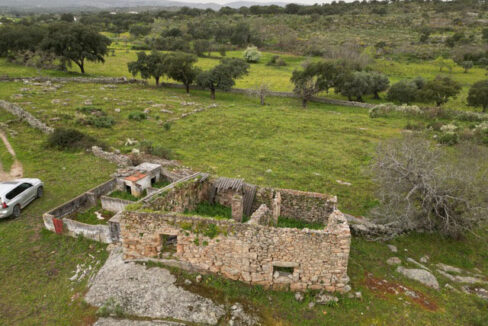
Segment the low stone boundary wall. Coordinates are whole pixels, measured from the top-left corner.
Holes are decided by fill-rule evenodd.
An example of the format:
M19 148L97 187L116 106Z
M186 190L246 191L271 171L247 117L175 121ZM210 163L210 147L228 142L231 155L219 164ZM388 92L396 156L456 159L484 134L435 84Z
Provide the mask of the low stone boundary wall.
M106 196L102 196L100 197L102 208L111 212L113 212L117 213L124 210L126 206L134 203L133 201L125 200L117 198L114 198Z
M376 104L365 103L361 102L351 101L321 97L317 97L313 96L310 101L315 102L334 105L347 106L357 107L369 109L375 107ZM275 97L298 98L298 96L292 92L286 92L270 91L267 96ZM180 84L172 83L160 83L161 87L175 88L180 89L185 89L184 85ZM231 88L228 92L232 93L241 94L249 94L249 89L235 88ZM191 89L207 90L192 84Z
M327 227L323 230L315 230L272 227L247 223L238 223L231 220L220 220L195 216L187 216L174 213L157 212L153 213L124 211L120 216L120 229L125 260L170 258L189 263L197 269L219 274L231 279L278 289L290 289L296 291L311 289L345 292L348 281L347 269L351 237L349 227L343 214L337 210L330 216ZM176 241L175 251L167 248Z
M54 128L50 127L38 119L28 112L23 109L19 106L9 102L0 99L0 108L1 108L27 122L30 126L43 132L49 134L54 132Z
M147 84L146 80L130 79L123 77L61 77L50 77L46 76L30 77L18 77L0 76L0 81L12 81L16 82L21 81L44 82L48 81L53 82L67 82L86 83L109 84Z
M97 146L93 146L92 149L92 153L96 156L117 164L118 166L123 167L132 165L132 161L131 160L128 156L111 152L104 151L103 149Z

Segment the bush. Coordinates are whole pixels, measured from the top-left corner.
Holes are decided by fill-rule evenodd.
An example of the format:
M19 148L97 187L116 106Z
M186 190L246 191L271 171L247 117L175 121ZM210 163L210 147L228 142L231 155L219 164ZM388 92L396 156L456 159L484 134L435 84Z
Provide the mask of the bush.
M457 133L453 132L447 132L443 134L438 138L439 143L450 146L454 145L459 143L459 136Z
M487 180L487 169L485 164L479 164L488 160L488 149L467 143L450 150L435 145L421 137L409 136L402 139L390 140L379 145L377 151L372 168L379 191L380 206L373 211L373 215L381 221L396 224L405 230L411 229L433 231L437 231L447 236L459 237L472 230L485 220L488 212L488 197L485 191Z
M285 61L278 55L273 55L270 60L266 65L269 66L285 66L287 65Z
M140 148L143 152L166 159L171 159L172 155L172 154L171 150L163 147L159 145L154 145L152 142L148 141L142 141L141 144Z
M247 63L258 63L261 57L261 53L262 52L258 51L257 47L248 47L244 52L243 56Z
M87 124L98 128L110 128L115 124L115 120L113 118L106 116L96 117L98 116L92 116L87 120Z
M100 145L96 139L81 132L75 129L65 129L61 128L55 130L48 138L47 143L48 147L55 148L61 150L68 150L72 149L77 150L90 148L95 145Z
M134 111L129 114L128 119L137 121L141 121L147 119L147 114L143 112L139 111Z

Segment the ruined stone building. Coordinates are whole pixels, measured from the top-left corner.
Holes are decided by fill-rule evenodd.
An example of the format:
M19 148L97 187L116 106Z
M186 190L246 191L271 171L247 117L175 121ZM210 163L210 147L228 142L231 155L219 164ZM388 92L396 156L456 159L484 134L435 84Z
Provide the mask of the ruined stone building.
M347 268L351 237L349 227L343 214L336 209L337 198L328 195L284 189L265 188L247 184L241 179L212 178L205 174L197 174L180 182L176 182L162 189L140 203L139 207L123 212L120 218L120 234L125 260L154 260L200 271L220 274L231 279L281 289L301 290L310 289L324 289L328 291L343 291L348 283ZM215 203L232 208L232 220L197 216L184 212L191 212L201 202ZM277 227L279 217L325 224L324 229L316 230ZM245 222L243 217L250 215L249 219Z
M215 273L231 279L278 289L289 289L294 291L312 289L340 292L346 290L348 282L347 269L351 236L348 224L344 216L337 208L337 197L324 194L256 186L245 182L241 179L218 178L202 173L167 169L158 164L144 163L138 166L120 169L114 178L94 188L64 204L44 214L44 223L47 229L73 236L82 236L106 243L121 242L125 261L156 261L194 271ZM116 213L106 224L86 224L72 218L76 212L92 207L98 203L104 209ZM202 203L212 206L223 206L230 210L232 218L204 217L192 212ZM315 225L316 229L280 227L281 218ZM139 198L136 202L110 197L112 191L126 191ZM159 189L152 186L164 179L170 184Z

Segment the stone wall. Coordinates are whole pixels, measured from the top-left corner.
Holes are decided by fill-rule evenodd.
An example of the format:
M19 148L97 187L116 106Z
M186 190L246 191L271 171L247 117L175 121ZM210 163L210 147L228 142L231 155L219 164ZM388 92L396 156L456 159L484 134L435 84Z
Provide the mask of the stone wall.
M70 236L83 236L93 240L109 243L111 242L110 231L109 227L105 225L92 225L86 224L66 218L65 217L76 212L96 205L97 201L102 195L110 192L116 188L116 180L115 178L95 187L65 203L43 214L43 220L45 228L51 231L55 231L53 222L53 218L62 219L63 223L63 228Z
M45 213L57 218L61 218L72 213L77 211L81 209L87 208L96 204L96 200L102 195L107 193L115 189L116 183L116 179L112 179L99 185L76 197L71 200L60 205L51 210Z
M0 100L0 108L2 108L8 112L18 117L22 120L26 122L32 127L41 131L48 134L54 132L54 128L50 127L23 109L19 106L3 100Z
M337 197L325 194L286 189L262 187L258 187L252 207L253 212L263 204L265 204L275 212L278 208L280 217L290 218L310 222L316 222L327 223L328 216L336 209L337 203ZM276 200L279 192L280 200Z
M184 216L174 213L123 212L120 221L120 230L125 260L156 259L165 255L164 242L168 237L176 236L176 251L172 257L180 262L188 262L194 269L220 274L228 278L252 284L258 284L275 288L296 290L315 289L324 289L328 291L344 291L348 281L347 268L350 246L350 233L348 224L342 213L335 211L329 218L326 230L315 230L271 227L246 223L237 223L231 220L216 220L209 218Z
M126 206L135 203L132 201L122 199L109 197L107 196L101 196L100 199L102 208L108 211L117 213L125 209Z
M188 210L194 210L198 204L204 201L208 201L208 196L210 184L207 180L203 180L200 175L183 182L176 183L171 187L167 187L161 192L154 195L149 201L148 205L151 209L161 211L184 212Z
M96 156L117 164L118 166L123 167L132 165L132 163L131 159L127 156L122 154L118 154L113 152L108 152L97 146L93 146L92 149L92 153Z
M334 105L348 106L364 108L368 109L377 106L374 104L351 101L336 99L321 97L312 97L310 101L315 102ZM292 92L287 92L269 91L268 96L278 97L293 98L298 98L298 96ZM232 93L241 94L249 94L251 89L231 88L228 92ZM160 83L161 88L162 87L176 88L183 89L185 85L173 83ZM202 90L203 88L193 85L190 87L193 89L198 89Z
M83 223L73 220L65 218L63 220L63 226L64 232L71 236L76 237L81 236L86 238L104 243L112 243L112 238L109 226L100 224L96 225L87 224Z
M61 83L66 82L85 83L108 84L147 84L147 82L143 80L133 79L129 79L125 77L97 77L93 78L83 77L50 77L46 76L32 77L18 77L0 76L0 81L29 82L48 82L46 81Z

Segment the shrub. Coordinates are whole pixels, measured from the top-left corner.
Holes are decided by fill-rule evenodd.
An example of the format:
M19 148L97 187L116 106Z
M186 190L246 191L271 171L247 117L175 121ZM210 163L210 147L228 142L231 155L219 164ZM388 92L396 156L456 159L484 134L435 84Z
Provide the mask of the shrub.
M439 143L450 146L454 145L459 143L459 136L457 133L453 132L447 132L443 134L438 138Z
M269 66L285 66L287 65L285 61L278 55L273 55L270 60L266 65Z
M96 117L98 116L92 116L87 120L87 124L98 128L110 128L115 124L115 120L113 118L106 116Z
M142 140L140 149L145 153L160 157L166 159L171 159L172 155L172 154L171 150L158 145L154 145L152 142L148 141L143 141Z
M129 113L128 117L130 120L141 121L147 119L147 114L143 112L139 111L135 111L130 113Z
M63 150L76 149L74 150L90 148L95 145L99 145L95 138L87 135L75 129L67 129L59 128L54 131L48 138L47 143L48 147L57 148L55 149Z
M488 196L484 190L487 182L486 165L479 163L488 161L488 149L479 146L468 144L457 146L452 150L447 150L442 147L435 146L431 142L420 137L410 136L401 139L389 140L379 145L372 167L379 192L380 205L372 212L380 221L397 224L404 230L412 229L432 231L437 231L448 236L459 237L472 230L485 220L488 212Z
M243 56L247 63L258 63L261 57L261 53L262 52L258 51L257 47L248 47L244 52Z
M106 115L106 113L101 109L96 107L86 106L76 108L77 112L87 115L97 115L101 116L102 115Z
M415 82L403 80L392 85L389 90L387 94L387 100L402 104L408 104L416 100L418 91L418 89Z

